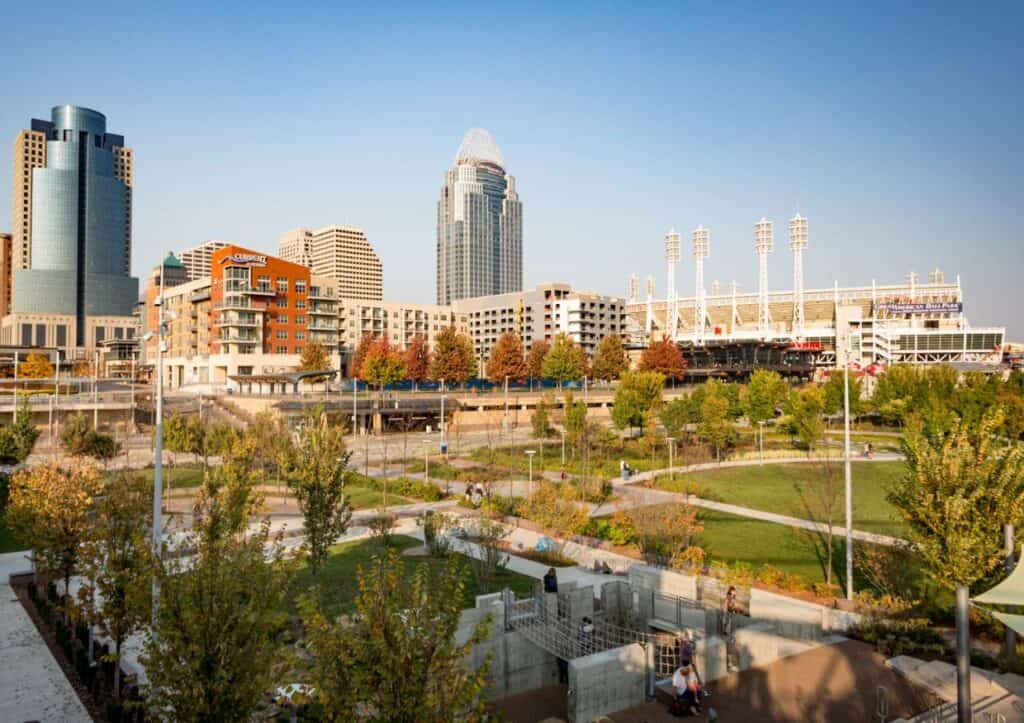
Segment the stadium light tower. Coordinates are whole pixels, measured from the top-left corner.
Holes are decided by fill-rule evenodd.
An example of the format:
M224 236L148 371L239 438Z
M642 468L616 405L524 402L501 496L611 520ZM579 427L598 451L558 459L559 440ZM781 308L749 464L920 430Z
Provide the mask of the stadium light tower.
M768 334L771 321L768 303L768 279L767 266L768 256L773 250L773 223L762 217L755 227L755 249L759 257L759 293L758 330L761 337L766 338Z
M653 325L653 299L655 291L655 284L653 275L648 274L646 284L646 309L645 328L648 339L652 333Z
M639 283L639 279L636 273L630 275L629 284L629 299L630 303L636 303L638 297Z
M934 285L939 285L945 283L944 274L942 270L936 267L929 275L929 282Z
M704 285L704 261L707 257L709 252L709 230L700 225L693 231L692 238L696 274L695 301L694 338L698 341L703 341L705 335L707 315Z
M798 213L789 223L790 247L793 254L793 333L798 338L803 338L805 321L804 310L804 292L803 253L808 245L808 221Z
M716 279L712 281L711 288L711 296L719 296L721 292L721 286L719 281Z
M681 257L681 249L680 234L671 228L665 236L665 256L667 264L667 285L668 317L666 325L669 337L672 341L676 340L678 325L678 299L675 284L675 268Z

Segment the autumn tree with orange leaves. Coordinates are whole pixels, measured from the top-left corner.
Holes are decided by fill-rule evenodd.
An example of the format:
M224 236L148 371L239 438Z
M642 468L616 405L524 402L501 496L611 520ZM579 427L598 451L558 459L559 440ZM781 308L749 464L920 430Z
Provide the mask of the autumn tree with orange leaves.
M502 383L506 378L511 382L522 382L527 378L529 371L522 344L518 336L512 332L506 332L500 336L492 349L486 368L487 378L493 383Z
M431 355L426 338L422 335L417 334L411 340L404 353L407 378L416 383L421 383L429 378Z
M667 379L680 379L684 376L685 364L678 346L665 337L658 341L652 341L648 347L643 351L638 367L638 371L651 371L660 373Z

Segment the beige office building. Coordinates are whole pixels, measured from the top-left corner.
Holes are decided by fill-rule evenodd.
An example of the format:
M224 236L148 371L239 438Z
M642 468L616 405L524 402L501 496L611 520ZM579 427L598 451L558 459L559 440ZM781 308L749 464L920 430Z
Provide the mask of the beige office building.
M234 244L230 241L218 240L210 240L175 255L186 269L187 278L191 281L211 276L211 257L214 252Z
M11 281L13 269L30 269L31 259L32 206L33 170L46 166L46 137L43 131L23 130L16 137L14 145L12 236L10 251L0 259L0 316L5 316L10 312L12 301L12 288Z
M511 331L519 336L527 349L537 340L551 342L557 334L563 333L579 343L588 356L592 356L603 337L612 334L623 335L625 328L625 300L621 298L574 290L567 283L545 283L525 291L459 300L453 303L454 312L461 319L467 333L472 340L478 358L487 359L497 339L504 333Z
M452 325L460 331L464 331L463 319L449 306L369 301L361 299L341 298L339 302L340 342L348 353L354 352L363 336L368 333L378 337L387 336L392 346L398 349L405 349L417 335L422 335L432 349L438 332Z
M278 256L282 259L308 267L315 276L333 278L337 283L337 291L340 298L353 299L365 299L379 301L383 300L383 271L381 262L362 229L350 226L334 225L315 230L299 228L281 235Z

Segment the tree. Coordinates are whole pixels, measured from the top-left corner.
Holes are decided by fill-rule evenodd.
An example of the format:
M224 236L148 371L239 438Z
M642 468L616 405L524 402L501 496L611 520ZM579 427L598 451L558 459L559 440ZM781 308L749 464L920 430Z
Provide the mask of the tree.
M24 361L19 364L18 374L20 378L31 379L41 379L54 378L55 373L54 368L47 355L33 352L29 354Z
M721 453L735 444L736 432L729 415L729 401L722 390L722 384L716 380L709 380L705 383L700 406L700 418L697 424L697 436L711 446L715 453L716 460L721 461Z
M543 370L543 366L544 360L552 346L545 340L539 339L533 341L531 345L527 361L528 373L530 378L539 380L545 378Z
M100 633L113 642L114 649L111 661L120 662L122 646L128 637L143 628L149 619L153 565L152 547L149 532L152 521L152 492L150 484L143 476L121 473L113 476L104 486L96 505L96 512L83 552L83 572L86 582L79 590L79 602L88 613L89 622L98 626ZM120 697L120 665L114 665L114 695Z
M383 336L374 342L367 351L361 369L360 377L369 384L376 385L382 390L385 386L399 382L405 378L406 370L401 354L391 346L387 336Z
M67 417L61 431L61 442L68 454L75 456L80 456L84 454L87 447L89 433L92 431L91 426L85 415L80 412Z
M14 458L19 462L23 461L30 455L39 436L39 432L33 421L33 415L30 403L26 399L22 399L18 404L12 425L4 430L9 437Z
M824 409L825 394L821 387L814 385L810 385L792 393L788 402L788 412L790 416L790 423L795 434L805 445L809 454L824 438L824 421L822 417Z
M417 334L411 340L404 353L404 361L408 378L418 385L428 379L431 361L430 350L426 339L422 334Z
M455 556L435 576L428 565L419 565L409 580L402 560L392 549L364 569L359 570L359 593L355 602L357 613L351 620L334 621L308 604L304 617L312 664L314 718L318 720L352 721L354 711L367 711L367 720L401 723L431 723L475 721L485 719L484 695L489 659L473 672L465 662L473 646L488 638L489 618L474 627L468 638L458 643L454 638L460 624L466 577Z
M554 342L544 358L542 369L543 377L557 381L560 387L563 382L577 380L584 376L586 364L585 355L582 348L572 339L563 332L555 336Z
M593 374L594 378L605 381L610 381L618 379L622 373L629 369L629 361L620 336L616 334L609 334L601 339L593 360Z
M487 379L493 383L499 384L507 380L515 382L521 382L525 380L529 373L527 362L524 356L522 344L518 335L512 332L505 332L498 339L491 351L486 368Z
M315 581L323 561L327 559L329 547L348 529L352 511L345 494L345 488L349 455L345 448L342 427L329 427L325 412L319 407L310 411L304 418L302 427L288 464L288 483L295 495L299 509L302 514L305 539L304 548L309 560L310 569Z
M759 369L753 372L747 385L743 397L743 408L748 419L752 425L775 418L776 410L786 398L789 386L777 372Z
M543 439L552 435L552 428L550 422L550 414L552 406L552 400L546 395L536 403L535 409L531 416L531 425L534 438Z
M811 541L825 577L826 585L831 586L833 582L834 528L837 523L843 500L843 482L835 467L829 460L825 460L820 467L821 473L820 477L795 483L800 505L806 519L818 523L813 530L799 530Z
M290 573L282 558L282 546L271 543L268 520L251 536L220 535L204 529L209 519L198 518L199 530L186 536L184 549L195 550L187 560L179 555L166 555L158 567L159 596L154 627L145 642L141 660L148 675L145 690L152 713L162 720L248 722L266 693L272 690L283 653L286 616L283 605Z
M229 424L214 422L203 423L199 416L185 416L174 414L164 424L164 445L167 450L175 453L190 454L201 461L205 478L209 471L209 457L224 454L232 447L237 436Z
M541 481L534 484L534 492L525 504L524 516L551 531L554 537L557 550L560 554L569 538L582 533L589 521L589 510L578 502L575 491L568 485L556 485L546 481Z
M362 379L362 371L363 363L370 348L375 343L375 335L371 332L365 332L360 341L350 362L349 369L349 376L358 379Z
M330 358L324 345L318 341L309 341L304 345L300 359L298 369L300 371L313 371L330 370Z
M587 406L584 400L575 401L571 392L565 394L563 404L564 426L566 434L574 451L584 442L587 429Z
M832 372L823 387L824 396L823 403L823 410L826 415L833 416L844 412L845 377L847 373L840 369ZM849 375L849 407L851 419L860 415L862 411L862 384L860 378L850 370Z
M87 433L84 441L83 454L96 460L102 463L105 469L108 462L116 457L121 452L121 445L112 435L90 429Z
M686 396L680 396L662 405L659 410L659 418L666 431L667 436L679 439L690 421L690 398Z
M613 401L612 418L614 425L621 429L629 427L643 427L650 413L656 412L660 404L665 378L661 373L651 371L627 372L623 373Z
M64 591L70 591L70 578L78 571L82 546L90 532L90 515L96 495L103 489L99 474L93 465L75 463L65 467L50 464L37 466L17 473L11 478L10 501L6 516L7 523L33 550L36 567L46 576L64 580ZM65 620L69 619L70 595L65 597Z
M245 436L253 440L253 449L255 450L254 463L266 474L273 472L276 481L280 482L284 469L293 455L293 444L292 437L283 418L267 410L258 414L245 430Z
M886 498L895 506L906 523L911 544L925 564L927 574L940 586L950 589L970 585L994 572L1004 559L1003 524L1019 522L1024 508L1024 449L1019 442L1009 442L995 433L1002 423L1002 410L993 409L977 422L957 420L948 432L928 432L920 420L910 419L902 444L907 463L907 474L894 483Z
M700 548L699 537L705 528L694 506L682 503L654 505L639 505L615 514L616 521L631 532L631 536L647 562L667 568L673 561L698 562L704 560L704 551Z
M471 341L464 334L460 334L454 327L447 327L439 332L435 339L434 350L430 370L431 379L461 384L473 376L476 365L475 355Z
M667 338L663 338L659 341L652 340L647 348L642 353L637 370L660 373L665 379L682 379L684 375L685 365L682 355L677 345Z

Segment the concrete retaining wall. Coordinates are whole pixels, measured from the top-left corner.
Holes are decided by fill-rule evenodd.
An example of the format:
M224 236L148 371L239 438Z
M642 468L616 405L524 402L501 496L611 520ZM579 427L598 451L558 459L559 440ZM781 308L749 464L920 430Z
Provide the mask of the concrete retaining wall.
M629 568L629 581L634 590L646 588L663 594L686 598L692 600L697 601L697 585L696 578L660 568L643 565L634 565Z
M733 634L738 653L740 669L745 670L751 667L767 664L773 662L779 658L779 647L780 637L776 633L773 623L764 622L753 624L738 630Z
M568 717L569 723L589 723L598 718L646 702L645 684L648 669L653 669L653 648L646 650L637 643L627 646L597 653L570 661L569 674Z
M474 646L467 657L467 663L471 669L476 670L490 657L490 666L488 671L489 695L493 697L501 697L549 685L557 681L557 663L555 657L538 647L518 632L508 632L504 630L504 607L500 600L494 601L490 595L477 598L478 607L463 611L455 637L458 644L466 643L476 625L491 614L492 620L489 637Z

